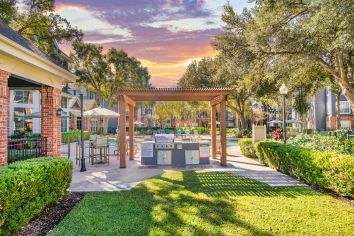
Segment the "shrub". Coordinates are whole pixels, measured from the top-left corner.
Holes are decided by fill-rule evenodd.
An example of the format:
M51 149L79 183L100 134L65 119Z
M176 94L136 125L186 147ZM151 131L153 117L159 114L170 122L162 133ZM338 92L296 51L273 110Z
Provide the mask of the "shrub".
M354 140L352 139L349 140L346 138L347 130L345 134L338 132L338 136L326 136L319 133L314 134L310 135L306 134L299 135L296 137L288 139L288 143L300 146L309 148L323 152L333 152L345 154L350 154L354 153Z
M192 135L195 129L196 130L198 131L198 134L210 134L211 131L210 128L202 127L193 127L191 128L185 127L182 128L182 133L185 134L186 130L189 130Z
M259 142L255 144L256 154L262 163L266 165L296 177L304 181L309 184L317 185L334 191L341 195L354 197L354 157L350 155L339 154L327 152L322 152L293 145L289 145L276 142Z
M62 133L62 143L66 143L79 142L77 141L81 140L81 130L69 130L71 131L63 132ZM89 140L90 134L90 132L88 131L84 131L84 138L85 140Z
M0 235L8 235L18 229L23 225L27 223L34 217L38 216L47 206L56 202L66 193L71 181L72 171L73 166L71 161L65 158L53 157L47 157L45 158L38 158L14 163L4 167L0 168Z
M240 146L241 151L244 156L252 158L257 158L257 156L255 152L254 146L251 138L243 138L245 139L240 139L238 142Z

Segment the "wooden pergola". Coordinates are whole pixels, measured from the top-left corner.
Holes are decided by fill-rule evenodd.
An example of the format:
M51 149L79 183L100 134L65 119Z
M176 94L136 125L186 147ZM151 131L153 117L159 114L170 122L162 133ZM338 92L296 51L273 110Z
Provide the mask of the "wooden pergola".
M134 109L136 102L149 101L207 101L210 103L211 115L211 126L212 148L212 158L216 160L216 145L217 141L216 136L216 106L220 104L220 133L221 155L221 166L227 166L226 139L226 133L227 117L226 106L227 96L232 92L232 88L127 88L125 89L119 89L116 91L119 101L119 106L120 120L119 124L120 140L120 144L126 144L126 107L128 106L129 111L128 115L129 123L129 159L134 161ZM120 145L120 168L126 168L126 145Z

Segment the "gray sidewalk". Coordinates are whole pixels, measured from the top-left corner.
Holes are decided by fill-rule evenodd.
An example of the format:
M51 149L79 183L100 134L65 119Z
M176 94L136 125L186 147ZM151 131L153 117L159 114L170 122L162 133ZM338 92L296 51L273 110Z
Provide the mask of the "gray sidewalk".
M229 172L265 183L271 186L292 186L303 185L302 183L293 178L260 164L255 160L245 157L241 155L239 147L236 146L228 148L228 167L221 167L218 160L212 160L210 165L183 168L167 167L148 167L140 166L139 155L141 153L137 153L134 161L127 160L127 168L123 169L119 169L119 162L116 157L112 156L110 158L110 165L102 164L96 166L89 164L86 159L86 172L80 172L80 167L75 164L76 144L71 144L71 159L74 163L73 177L72 182L70 187L70 191L77 192L110 191L117 191L130 189L146 179L169 171L184 170L190 170L194 169L198 170L219 171L224 171ZM67 145L62 145L62 155L67 157ZM113 154L114 148L110 147L110 153ZM85 157L87 154L87 149L86 151Z

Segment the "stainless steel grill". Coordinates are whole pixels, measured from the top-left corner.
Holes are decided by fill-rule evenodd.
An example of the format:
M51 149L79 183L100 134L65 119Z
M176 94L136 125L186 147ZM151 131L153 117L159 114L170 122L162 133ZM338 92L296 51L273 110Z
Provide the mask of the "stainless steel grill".
M163 150L170 149L174 149L174 135L172 134L158 134L156 135L155 136L155 149L165 149Z

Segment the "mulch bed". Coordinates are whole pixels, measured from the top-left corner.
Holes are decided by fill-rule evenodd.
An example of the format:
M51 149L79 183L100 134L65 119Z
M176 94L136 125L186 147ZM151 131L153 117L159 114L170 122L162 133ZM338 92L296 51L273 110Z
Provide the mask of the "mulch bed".
M37 218L31 221L26 225L21 228L18 232L12 235L19 236L34 236L45 235L57 225L71 210L74 207L82 200L86 193L70 193L65 196L57 203L49 207Z
M310 187L314 190L323 194L325 194L330 196L338 200L350 205L354 207L354 199L350 197L341 196L337 193L333 191L326 189L323 188L319 186L314 185L310 185Z

